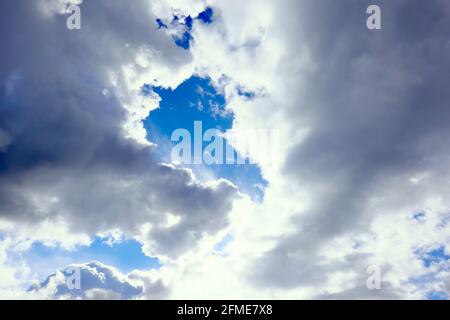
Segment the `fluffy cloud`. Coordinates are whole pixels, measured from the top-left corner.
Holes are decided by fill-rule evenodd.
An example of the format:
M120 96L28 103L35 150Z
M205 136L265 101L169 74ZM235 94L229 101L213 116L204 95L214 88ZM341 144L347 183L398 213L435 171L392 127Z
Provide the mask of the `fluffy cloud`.
M0 130L0 152L3 151L5 151L8 146L11 142L11 139L7 133L2 130Z
M198 183L189 171L158 163L153 152L155 146L148 142L141 122L158 103L157 96L144 97L140 91L142 85L156 80L162 86L175 86L191 72L189 53L176 46L170 38L156 29L154 16L147 1L138 1L131 6L119 1L85 1L82 5L82 30L69 32L65 25L66 18L58 8L67 2L61 1L18 1L13 3L1 3L1 10L6 16L1 20L3 49L0 67L1 99L0 116L1 140L0 171L0 216L4 230L13 222L17 231L32 225L36 230L44 224L61 225L71 234L84 234L89 236L117 228L131 236L147 241L147 248L154 254L174 257L196 244L203 234L213 233L227 225L227 214L231 208L236 189L231 183L222 180L210 185ZM179 217L179 223L171 228L166 227L167 215ZM59 235L55 232L53 240L58 241Z
M449 194L449 153L445 142L449 132L448 86L450 5L444 0L376 1L382 8L382 30L370 32L366 27L366 9L371 1L213 1L178 1L139 1L132 7L118 2L90 1L83 3L83 29L79 34L65 31L63 17L45 1L40 3L46 8L39 16L28 3L2 4L2 12L12 12L0 23L24 34L20 39L3 30L6 50L0 66L2 84L0 128L8 138L0 155L0 213L3 219L22 225L60 220L75 234L92 234L117 228L141 240L145 251L162 255L163 267L151 274L135 272L132 276L146 285L140 298L424 298L429 291L445 291L446 268L428 269L416 252L448 244ZM232 203L235 188L225 180L201 185L187 171L156 163L141 122L158 103L158 96L145 97L138 95L143 82L174 87L195 72L208 76L225 95L228 108L234 112L233 132L262 128L280 129L279 162L271 165L261 163L262 174L269 183L263 203L253 203L245 196ZM194 22L190 50L177 49L171 36L151 25L157 18L170 19L173 14L195 16L208 4L215 11L213 24ZM367 266L376 265L382 269L382 290L367 290ZM109 286L92 286L83 298L120 297ZM432 284L414 279L438 272ZM238 95L240 88L254 92L252 100ZM215 248L220 239L230 239L218 254ZM174 215L180 218L176 225L167 224ZM420 211L422 219L413 218Z
M431 272L414 253L417 248L448 243L448 174L449 155L445 140L449 133L448 93L449 39L450 6L444 1L421 2L417 1L378 1L383 13L382 31L369 31L365 25L367 2L335 1L288 1L239 3L210 1L216 12L213 26L195 25L191 50L198 69L211 76L227 95L227 104L235 113L234 131L256 128L279 127L282 131L280 165L269 167L262 164L263 173L269 184L263 205L236 206L233 217L237 217L229 228L234 240L227 248L228 255L224 258L207 251L192 254L191 261L179 264L184 277L175 277L173 293L176 297L204 296L206 291L213 297L338 298L420 298L425 296L425 287L410 280L415 276ZM369 291L366 286L366 268L377 264L382 270L382 290ZM236 92L239 85L261 93L252 102L239 97ZM416 212L426 212L426 223L422 224L412 218ZM256 19L243 19L250 14Z

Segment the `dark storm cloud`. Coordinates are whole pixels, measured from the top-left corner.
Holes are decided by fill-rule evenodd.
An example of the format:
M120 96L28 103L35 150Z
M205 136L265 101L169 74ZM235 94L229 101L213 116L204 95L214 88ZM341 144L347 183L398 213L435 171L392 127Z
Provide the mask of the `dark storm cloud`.
M65 16L45 17L39 8L45 1L4 1L0 2L2 47L0 68L0 217L19 223L37 223L48 220L64 219L74 231L86 232L91 235L97 232L117 228L132 235L138 235L142 224L149 223L153 226L149 239L160 254L176 254L194 244L201 236L202 232L212 232L225 225L236 188L224 181L212 188L195 183L188 172L157 163L153 156L152 147L141 145L125 136L123 126L127 115L113 88L110 95L101 94L103 89L111 85L109 79L111 71L120 73L122 66L133 63L139 48L154 48L160 52L160 62L175 68L189 62L190 56L174 45L172 39L154 28L155 17L151 15L146 1L133 1L133 6L124 1L86 1L82 4L82 30L70 32L66 27ZM163 228L167 212L180 217L180 223L172 229ZM180 241L167 241L172 236Z
M289 288L321 284L330 272L350 268L352 264L330 264L321 258L320 249L338 236L368 230L373 215L372 200L377 199L381 209L387 202L420 203L430 194L447 197L449 190L449 163L448 138L450 134L450 4L446 1L293 1L279 6L289 10L284 19L284 28L289 31L292 56L287 56L280 69L292 78L290 104L287 115L299 128L306 127L310 130L306 139L291 149L283 171L292 183L309 189L313 195L312 206L308 211L296 216L292 222L298 230L294 235L280 238L277 246L258 261L252 277L258 284ZM366 9L369 4L379 4L382 11L382 30L372 32L366 28ZM315 67L297 73L292 66L292 60L306 48ZM411 188L407 179L423 171L430 172L431 182ZM358 292L348 292L348 297Z

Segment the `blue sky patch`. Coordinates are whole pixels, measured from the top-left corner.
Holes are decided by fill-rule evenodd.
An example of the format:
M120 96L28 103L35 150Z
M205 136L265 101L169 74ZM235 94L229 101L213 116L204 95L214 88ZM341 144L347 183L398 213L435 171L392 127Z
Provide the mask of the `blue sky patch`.
M190 45L190 42L192 38L191 33L188 31L187 31L183 33L181 37L174 37L175 42L177 46L181 47L184 49L189 49Z
M232 235L227 234L221 241L214 246L214 250L215 254L222 256L226 256L227 254L227 247L234 239Z
M133 240L126 240L122 242L110 244L106 243L105 239L97 237L89 246L79 246L73 251L68 251L58 247L50 247L46 246L40 242L35 242L27 252L23 253L22 258L30 267L32 271L37 273L40 278L48 276L49 270L55 270L66 267L67 265L77 263L86 263L92 261L100 261L115 268L124 273L137 269L146 270L154 268L158 268L161 266L157 258L145 256L141 249L141 244Z
M430 272L426 272L420 275L409 278L410 283L418 287L427 288L431 284L438 286L442 285L443 278L442 277L442 272L445 272L449 270L449 265L445 262L450 259L450 256L445 254L445 248L443 245L434 249L426 251L424 250L416 250L415 253L422 261L423 265L427 268L434 266L438 267L430 270ZM448 298L448 295L444 292L439 291L435 290L431 290L425 294L425 298L429 300L444 300Z
M438 248L427 252L422 255L422 259L425 267L429 267L433 265L434 264L438 264L442 262L446 261L450 259L450 256L445 254L445 246L441 246Z
M425 219L426 214L423 212L418 212L414 214L413 215L413 219L419 222L423 222Z
M197 76L193 76L181 84L174 90L164 88L156 86L144 85L142 92L148 95L151 89L161 97L160 108L151 112L150 116L144 121L144 125L147 130L149 140L158 144L157 154L163 162L171 162L171 149L177 143L170 140L173 131L180 128L187 129L192 137L192 150L194 146L194 121L202 121L203 134L207 129L217 129L224 132L233 126L233 115L226 107L225 97L211 85L210 79ZM223 178L230 180L238 186L241 192L248 194L256 201L262 201L264 194L264 189L268 184L262 177L259 167L253 164L215 165L185 165L191 168L199 179L204 180ZM203 143L203 151L208 144L208 143ZM225 139L225 148L229 146Z
M168 27L162 20L158 18L159 19L156 19L157 24L159 29L163 28L167 29Z

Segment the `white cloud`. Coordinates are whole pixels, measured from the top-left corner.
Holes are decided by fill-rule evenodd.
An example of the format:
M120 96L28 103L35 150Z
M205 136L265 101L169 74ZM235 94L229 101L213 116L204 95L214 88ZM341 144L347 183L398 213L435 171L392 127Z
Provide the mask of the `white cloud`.
M422 64L433 58L425 51L442 42L448 32L437 21L433 27L419 26L421 36L401 27L402 20L398 14L407 6L423 6L418 2L383 3L382 7L387 11L386 20L397 19L396 26L387 22L381 34L368 34L364 24L364 4L310 1L296 2L248 2L236 4L210 1L216 13L213 25L195 24L191 50L197 70L211 77L226 93L228 106L235 112L234 131L252 128L282 127L280 166L261 168L269 183L262 205L241 202L234 207L231 225L226 229L234 236L225 258L212 254L213 240L204 244L203 251L192 252L184 259L164 266L160 272L170 281L172 297L255 298L330 298L334 297L367 298L423 298L426 290L410 282L411 277L429 272L413 253L415 248L433 243L448 244L448 227L441 224L449 205L444 197L448 192L448 152L442 137L447 136L445 102L450 98L439 81L428 87L424 79L445 79L438 65L448 65L448 55L439 50L431 53L441 64ZM366 267L372 264L378 264L383 270L383 290L370 292L366 287ZM239 85L252 90L263 88L264 96L246 102L235 93ZM417 211L426 209L431 221L422 226L408 218ZM449 8L445 3L435 2L430 10L439 14L441 22L450 19L439 7ZM420 182L410 183L408 179L424 172L428 173ZM408 46L414 46L418 50L405 52ZM428 208L438 200L439 208ZM428 106L425 110L418 103Z
M143 284L139 281L130 279L129 275L124 275L113 268L105 265L99 262L94 261L84 264L70 265L63 269L57 271L41 283L34 284L29 290L29 295L34 296L41 297L45 299L92 299L96 300L109 299L134 299L139 297L143 292ZM73 278L79 274L79 281Z
M94 36L84 34L79 43L86 52L81 57L70 56L68 60L92 67L97 82L79 88L79 78L70 63L57 61L72 91L75 87L82 98L103 107L114 104L119 107L92 112L84 107L81 119L107 117L87 128L86 138L101 137L89 144L98 146L77 157L84 161L92 157L104 164L101 170L91 166L88 173L70 167L63 181L57 179L61 172L43 168L30 175L24 175L28 183L19 200L6 202L7 208L22 207L16 219L39 221L42 216L50 218L61 215L74 233L93 234L118 229L143 241L145 253L159 253L163 266L159 271L131 273L127 278L139 279L144 286L142 298L377 298L421 298L430 290L443 289L442 281L427 285L410 282L411 278L430 272L414 253L415 249L449 243L447 219L450 203L446 200L449 190L448 150L445 138L448 134L448 80L443 67L450 64L448 38L449 7L445 1L432 1L426 5L418 1L382 1L384 24L380 33L369 33L365 26L365 2L299 1L170 1L140 2L136 9L114 3L95 24ZM141 121L158 103L158 97L144 97L138 94L143 83L157 83L165 87L175 87L195 71L211 77L215 85L225 93L227 105L235 114L234 132L264 128L280 128L280 162L271 166L261 163L262 174L269 182L262 204L253 203L244 195L232 203L235 187L223 181L214 186L195 184L190 173L168 166L148 165L151 145L147 143ZM191 50L176 48L169 34L148 27L156 17L169 19L174 12L196 16L207 4L214 8L214 24L194 23ZM374 263L382 268L383 290L370 292L366 287L366 267ZM118 156L111 163L100 158L112 156L110 152L98 152L111 145L100 141L125 127L120 137L133 137L139 144L128 145L128 140L111 140ZM82 294L84 298L117 297L118 291L106 286L95 285ZM410 25L403 12L410 6L418 6L423 17L424 24ZM216 254L213 247L227 235L232 235L224 256ZM254 99L244 99L237 94L239 86L257 93ZM105 89L109 90L109 102L91 97ZM426 212L423 223L410 218L417 211ZM85 10L89 17L99 13L92 4ZM43 70L35 65L32 74L38 79ZM106 19L118 12L123 21ZM16 195L14 188L1 191ZM168 225L168 216L178 223ZM101 58L96 48L103 48ZM124 167L133 169L131 176ZM49 75L59 80L56 72Z
M4 28L4 44L9 48L0 67L2 79L9 83L10 75L20 69L21 81L14 85L14 100L8 95L1 95L0 99L11 106L0 110L0 125L14 143L1 158L0 208L1 228L9 236L32 241L42 241L47 245L57 244L67 248L86 243L94 235L119 229L132 238L145 239L147 248L155 255L175 257L194 246L204 236L226 226L236 191L236 187L224 180L214 187L200 183L186 170L158 163L154 151L155 146L147 141L147 136L142 123L150 111L158 107L159 98L154 95L149 97L142 95L141 88L146 83L175 87L193 73L190 52L176 46L171 38L151 26L156 18L148 1L138 1L132 6L120 1L85 1L81 6L83 25L81 30L70 31L65 28L63 12L59 9L66 1L52 1L3 3L1 12L11 12L6 23L23 34L24 42L17 43ZM161 227L166 213L171 213L181 221L168 231ZM150 229L142 230L141 225L151 225ZM41 30L38 35L28 30Z
M0 129L0 152L5 151L8 146L11 142L11 139L7 133Z

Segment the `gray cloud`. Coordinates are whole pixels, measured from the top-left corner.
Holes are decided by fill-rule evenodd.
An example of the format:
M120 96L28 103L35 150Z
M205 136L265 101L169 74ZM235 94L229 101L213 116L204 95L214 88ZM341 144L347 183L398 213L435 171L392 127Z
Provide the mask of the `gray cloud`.
M188 172L158 163L150 146L143 146L125 136L123 127L127 114L113 88L110 95L101 94L103 89L111 85L110 77L111 71L119 72L119 86L121 81L120 71L123 66L133 63L139 49L149 49L159 52L157 62L175 69L190 62L190 54L176 46L170 37L156 30L154 16L150 13L148 1L135 1L130 5L122 1L87 1L82 4L82 30L70 31L66 29L65 16L57 15L50 19L42 15L37 7L44 2L10 1L0 3L2 48L0 67L0 125L2 136L9 136L8 147L0 152L0 217L19 223L32 224L60 219L68 223L71 230L93 235L100 231L116 228L137 237L143 224L148 223L153 227L148 237L154 254L176 255L195 244L202 234L215 231L227 224L227 214L236 191L232 185L224 181L214 188L195 183ZM166 212L180 217L180 223L172 229L163 228Z
M405 293L384 281L382 291L367 291L365 269L372 257L371 253L347 255L339 262L325 258L322 249L343 235L350 236L369 231L374 215L393 211L403 205L422 205L428 197L438 195L446 204L450 188L449 156L447 138L449 134L450 7L447 0L350 1L318 0L289 1L280 1L276 13L278 32L289 46L278 70L284 75L287 94L278 108L294 129L309 128L309 135L291 149L285 163L283 174L294 187L308 192L312 206L305 212L299 212L291 221L296 232L278 237L276 246L263 254L247 272L252 283L258 287L287 289L323 286L334 272L351 270L359 275L343 291L316 295L317 298L399 298ZM29 1L1 2L0 10L6 13L0 23L3 46L0 63L0 145L0 217L20 223L34 224L60 218L69 223L71 230L92 234L117 227L133 236L141 235L140 228L147 223L151 224L150 232L140 239L150 246L150 251L174 257L186 251L206 232L212 233L227 225L227 216L236 189L224 180L214 188L194 183L188 172L160 164L154 159L152 149L125 138L122 126L127 115L116 93L105 96L102 91L109 83L110 72L134 61L136 53L141 47L159 52L159 63L176 70L191 60L189 52L176 47L170 37L151 26L156 18L149 13L147 1L135 1L132 6L122 1L86 1L83 5L83 29L77 33L66 31L64 17L44 18ZM365 24L367 5L378 3L382 9L382 31L368 31ZM124 297L110 287L95 285L83 294L85 298ZM162 282L144 282L147 296L165 297L168 291ZM408 182L411 177L424 172L428 174L426 181L413 186ZM307 51L312 65L297 67L297 57ZM166 226L167 212L181 219L176 225ZM384 265L383 270L389 273L390 265Z
M45 279L42 283L34 285L27 291L36 294L46 296L53 299L81 299L106 300L129 299L138 298L144 291L144 286L141 284L132 283L132 280L100 262L93 261L88 263L79 265L70 265L63 269L59 270ZM74 274L79 275L79 288L76 287L76 282L73 280ZM160 283L156 283L156 288L161 289ZM150 280L148 280L146 286L150 286Z
M0 128L0 152L6 150L6 149L11 142L11 139L8 134L7 134L2 130Z
M373 217L371 209L372 200L379 199L381 208L388 203L421 203L431 194L446 196L450 190L447 182L449 158L447 138L450 133L449 85L450 73L450 5L445 1L293 1L282 4L279 8L289 8L289 15L284 10L276 13L283 18L283 29L296 31L285 35L292 47L280 67L290 81L292 96L286 97L290 104L286 109L286 116L294 123L296 128L306 127L311 130L306 139L292 148L286 161L284 173L297 186L309 189L313 195L312 208L294 217L292 222L298 231L294 235L280 237L278 245L255 263L252 278L258 285L290 288L323 284L330 272L346 269L350 264L333 263L329 265L321 259L320 249L341 235L367 231ZM365 24L365 9L374 2L382 7L382 31L369 31ZM310 54L314 68L299 71L293 67L293 60L306 48ZM407 185L409 177L428 170L434 183L412 188ZM349 297L359 292L353 291L341 295Z

